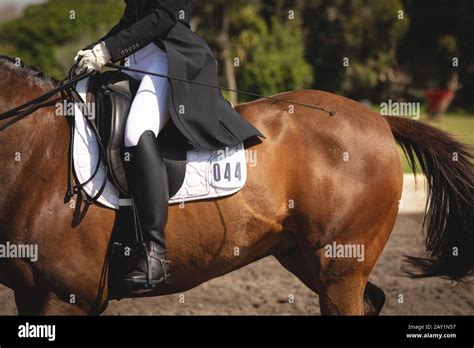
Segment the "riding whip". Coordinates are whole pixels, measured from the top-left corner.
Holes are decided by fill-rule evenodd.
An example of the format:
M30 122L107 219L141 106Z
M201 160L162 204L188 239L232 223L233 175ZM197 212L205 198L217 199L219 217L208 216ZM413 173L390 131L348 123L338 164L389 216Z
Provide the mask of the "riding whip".
M321 107L318 107L313 105L286 100L274 97L271 97L255 93L224 87L193 81L187 79L169 76L169 75L160 74L132 68L108 63L110 64L105 65L110 68L114 68L120 70L135 72L149 75L154 76L166 78L170 80L174 80L193 84L210 88L228 91L251 96L264 99L272 100L305 107L314 109L328 113L331 117L335 115L335 111L330 111Z

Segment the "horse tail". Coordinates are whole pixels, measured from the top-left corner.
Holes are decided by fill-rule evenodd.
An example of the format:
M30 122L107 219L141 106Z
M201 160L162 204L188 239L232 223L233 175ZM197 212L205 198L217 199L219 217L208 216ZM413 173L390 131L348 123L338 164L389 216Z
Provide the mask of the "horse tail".
M428 254L426 258L407 256L406 260L411 266L407 274L414 278L421 278L437 276L453 280L460 281L474 274L474 191L473 148L457 141L447 133L423 123L403 118L390 116L386 118L397 142L403 150L414 173L419 166L426 177L428 185L428 196L423 224L426 250Z

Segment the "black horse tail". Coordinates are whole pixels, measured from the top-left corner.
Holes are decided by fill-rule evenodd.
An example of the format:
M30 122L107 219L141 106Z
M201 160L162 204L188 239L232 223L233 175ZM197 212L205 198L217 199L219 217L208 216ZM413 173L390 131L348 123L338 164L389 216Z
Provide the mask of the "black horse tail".
M423 222L425 242L427 253L427 258L408 256L406 260L412 267L407 272L411 277L420 278L437 276L453 280L460 281L474 274L474 164L473 148L459 142L447 133L423 123L407 119L391 116L386 118L397 142L402 148L409 161L414 173L419 165L427 179L428 187L428 198Z

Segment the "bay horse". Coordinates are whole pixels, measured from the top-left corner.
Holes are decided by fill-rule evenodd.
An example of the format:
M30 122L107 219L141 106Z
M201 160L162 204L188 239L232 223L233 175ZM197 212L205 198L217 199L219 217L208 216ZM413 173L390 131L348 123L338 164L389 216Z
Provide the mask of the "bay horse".
M427 256L408 259L418 269L411 272L414 277L439 276L461 281L474 273L474 230L473 225L474 185L471 149L441 131L416 121L397 117L385 117L347 98L316 90L301 90L276 96L297 103L313 104L335 111L335 115L277 101L259 100L238 106L237 111L266 135L266 140L250 149L256 153L257 166L250 166L246 186L232 197L170 206L166 235L168 256L173 268L173 282L141 296L154 296L182 292L271 255L319 296L321 315L370 315L379 313L384 303L383 291L367 280L389 237L397 216L402 189L403 173L397 142L401 145L414 167L417 158L429 185L429 202L425 218ZM66 117L56 116L54 104L58 97L45 107L0 134L0 243L33 244L39 247L38 261L16 258L0 258L0 282L13 289L19 314L62 315L101 314L109 303L107 284L107 252L117 212L97 205L90 205L80 224L76 224L77 207L63 203L68 171L69 126ZM57 83L31 67L20 67L4 56L0 61L0 114L53 88ZM364 260L327 255L327 245L363 245Z

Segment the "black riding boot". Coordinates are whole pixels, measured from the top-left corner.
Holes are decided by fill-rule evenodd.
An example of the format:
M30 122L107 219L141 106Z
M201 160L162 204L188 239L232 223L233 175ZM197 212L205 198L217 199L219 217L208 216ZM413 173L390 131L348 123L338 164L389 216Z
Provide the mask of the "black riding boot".
M165 246L164 229L167 221L169 194L167 173L165 164L159 153L157 139L152 131L146 131L141 135L138 145L134 147L125 148L125 153L130 155L130 161L124 161L124 165L130 193L137 210L138 219L145 243L146 255L141 258L135 270L125 276L124 283L127 288L140 289L154 287L163 282L169 282L169 261L165 261Z

